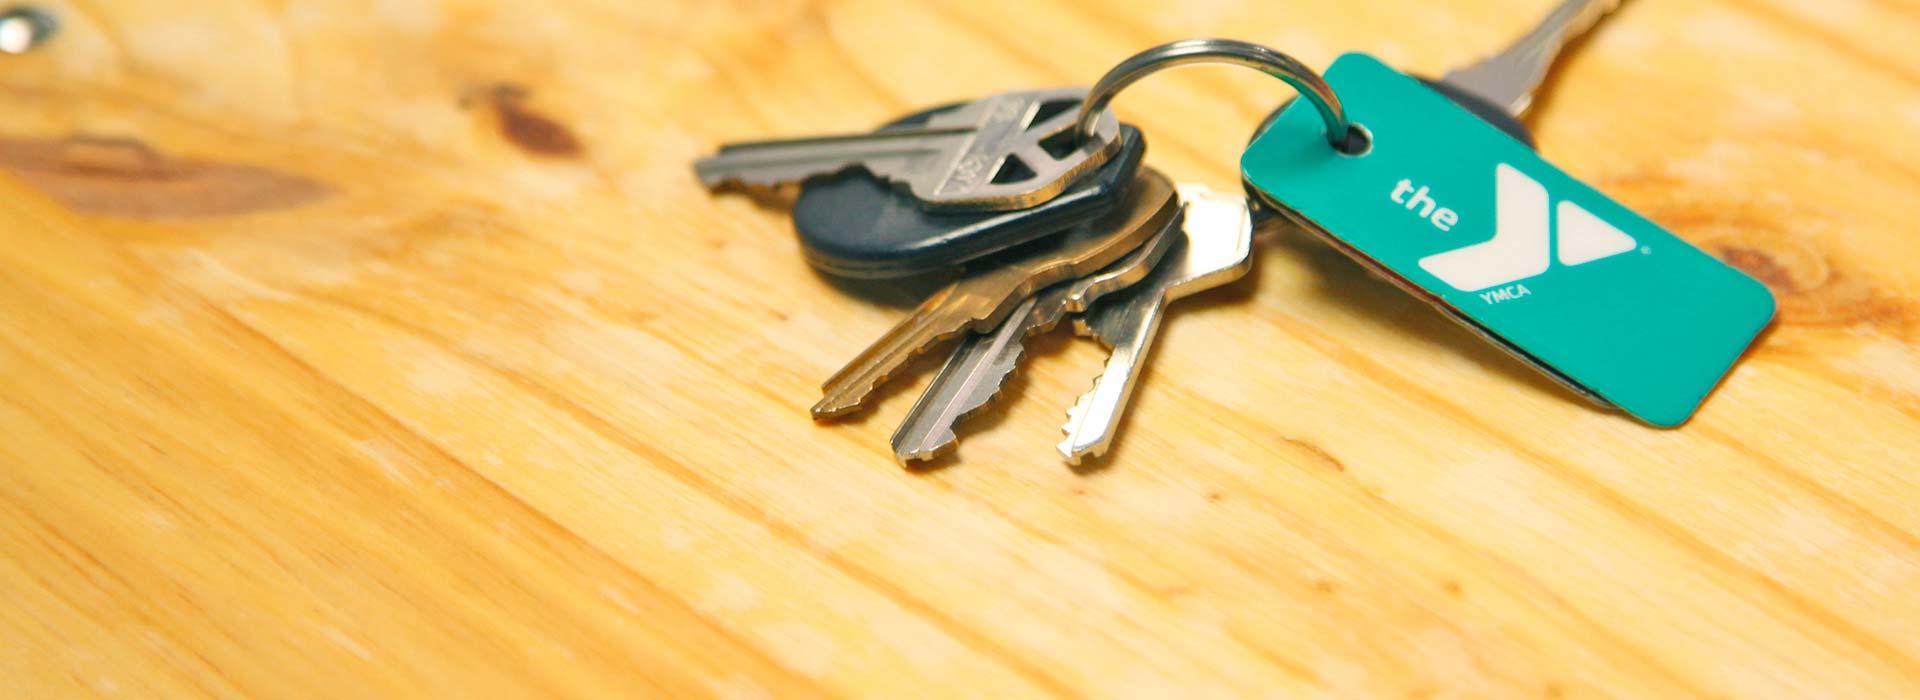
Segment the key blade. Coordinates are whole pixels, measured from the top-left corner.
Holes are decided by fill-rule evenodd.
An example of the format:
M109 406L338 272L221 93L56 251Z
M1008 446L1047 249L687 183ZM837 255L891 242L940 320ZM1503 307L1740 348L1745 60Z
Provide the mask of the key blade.
M917 161L937 158L944 152L956 149L961 141L971 138L972 130L965 127L952 126L888 130L871 133L743 142L724 145L718 152L695 162L696 176L711 190L736 184L749 187L771 187L844 171L856 167L864 167L878 177L893 180L909 173Z
M897 458L903 463L931 460L945 453L957 443L956 425L987 407L999 394L1006 380L1018 366L1027 336L1044 329L1036 328L1036 321L1046 321L1044 315L1036 317L1033 312L1042 297L1030 297L1020 305L991 333L972 335L960 342L946 363L911 409L893 436L892 445ZM1049 304L1057 305L1057 300L1044 300Z
M823 397L810 409L815 421L843 416L860 408L876 388L890 378L913 357L930 346L966 330L965 323L953 323L952 316L957 307L947 300L951 298L951 286L926 302L863 351L828 380L823 386Z
M1103 300L1076 321L1076 328L1111 348L1111 353L1100 377L1069 411L1069 419L1062 429L1068 437L1057 446L1067 463L1078 465L1084 458L1104 454L1112 442L1168 305L1174 300L1239 279L1252 267L1252 216L1245 197L1217 193L1203 186L1183 185L1178 188L1185 207L1180 240L1142 282L1123 293Z
M1143 367L1144 356L1156 333L1164 304L1160 295L1136 296L1124 297L1130 304L1114 308L1122 310L1116 313L1104 313L1087 320L1097 337L1113 341L1113 349L1103 370L1091 389L1080 397L1069 411L1069 420L1062 428L1067 437L1056 448L1068 464L1079 465L1085 458L1103 455L1112 443L1119 422Z
M1094 274L1074 281L1058 284L1024 300L992 333L973 335L961 341L895 432L892 442L897 458L904 463L934 459L951 449L958 442L957 425L988 407L999 397L1009 378L1019 369L1028 337L1051 330L1070 311L1069 297L1077 294L1081 300L1092 300L1143 279L1179 237L1177 217L1168 220L1161 230L1125 257Z
M810 409L815 421L836 418L860 409L875 390L914 357L937 344L967 332L992 329L1002 322L1024 296L1007 289L1009 283L991 274L985 276L967 277L950 284L928 299L831 377L823 386L823 397Z
M1564 46L1586 32L1620 5L1623 0L1564 0L1528 33L1504 49L1473 64L1450 71L1442 77L1442 81L1500 106L1516 116L1524 114L1531 105L1535 91L1545 78Z
M1079 466L1092 448L1080 448L1083 431L1087 430L1083 425L1083 417L1087 415L1094 400L1094 391L1090 390L1080 396L1067 411L1068 419L1061 429L1067 438L1057 445L1056 449L1068 465Z
M1144 168L1135 177L1123 208L1064 234L1058 245L972 273L943 288L831 378L825 385L825 396L811 409L816 420L840 416L859 409L876 388L907 363L910 358L935 343L968 331L986 331L998 325L1019 302L1050 285L1095 271L1125 256L1176 216L1179 210L1172 184L1156 171Z

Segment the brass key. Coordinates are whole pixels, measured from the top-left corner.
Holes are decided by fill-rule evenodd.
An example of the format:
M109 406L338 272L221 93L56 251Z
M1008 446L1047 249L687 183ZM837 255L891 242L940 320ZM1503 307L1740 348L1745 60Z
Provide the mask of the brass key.
M914 355L939 342L966 331L984 331L994 328L1021 302L1046 286L1088 275L1114 263L1168 225L1180 211L1172 183L1159 172L1143 167L1129 186L1125 201L1113 213L1064 233L1053 247L975 271L934 293L911 314L867 348L824 384L824 397L811 409L815 420L840 416L859 409L876 387L890 377Z

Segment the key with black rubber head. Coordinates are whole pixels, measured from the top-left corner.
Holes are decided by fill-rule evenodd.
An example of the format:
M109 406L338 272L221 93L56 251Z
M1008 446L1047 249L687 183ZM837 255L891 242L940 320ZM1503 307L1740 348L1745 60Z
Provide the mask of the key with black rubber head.
M1103 216L1118 205L1143 158L1146 143L1137 128L1121 124L1117 151L1097 170L1049 201L1025 209L991 212L957 212L923 207L914 197L867 173L854 171L805 183L791 213L805 256L813 266L831 275L854 278L897 278L933 272L1061 232L1077 224ZM881 129L916 128L933 116L958 106L947 106L908 115ZM1051 108L1071 111L1077 101Z

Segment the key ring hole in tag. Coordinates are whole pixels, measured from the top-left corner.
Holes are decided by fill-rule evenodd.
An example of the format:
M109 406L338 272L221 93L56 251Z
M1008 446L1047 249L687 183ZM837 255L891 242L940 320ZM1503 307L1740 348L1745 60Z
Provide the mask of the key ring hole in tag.
M0 54L23 54L45 43L59 29L59 22L54 16L37 7L21 5L8 7L0 11Z
M1356 158L1365 156L1372 152L1373 144L1373 135L1363 124L1351 123L1345 137L1334 145L1335 150L1343 156Z
M1119 91L1150 74L1172 67L1197 63L1222 63L1252 68L1282 80L1300 92L1315 108L1324 123L1326 140L1336 151L1349 156L1362 156L1371 149L1371 132L1349 120L1340 98L1320 75L1296 59L1264 46L1237 40L1213 38L1180 40L1151 48L1125 59L1108 72L1090 89L1082 102L1074 133L1084 142L1095 139L1099 117Z

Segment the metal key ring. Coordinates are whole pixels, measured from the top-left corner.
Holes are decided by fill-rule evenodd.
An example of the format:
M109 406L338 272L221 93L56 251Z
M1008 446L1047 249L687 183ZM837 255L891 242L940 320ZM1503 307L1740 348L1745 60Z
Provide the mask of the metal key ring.
M1280 79L1299 91L1318 111L1326 127L1327 140L1337 150L1348 154L1364 147L1364 137L1349 121L1339 98L1320 75L1294 58L1264 46L1237 40L1212 38L1180 40L1145 50L1119 63L1099 80L1085 96L1076 124L1076 134L1083 140L1093 138L1099 115L1119 91L1150 74L1167 68L1196 63L1221 63L1253 68Z
M59 23L54 16L39 8L25 5L8 7L0 11L0 54L22 54L43 43L54 34L59 27Z

